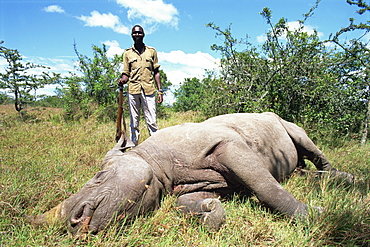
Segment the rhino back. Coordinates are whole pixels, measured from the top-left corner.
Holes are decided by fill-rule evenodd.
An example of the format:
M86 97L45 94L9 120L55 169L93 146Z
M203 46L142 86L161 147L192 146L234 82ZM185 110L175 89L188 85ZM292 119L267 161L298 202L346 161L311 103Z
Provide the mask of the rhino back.
M255 161L256 155L263 166L268 169L275 178L280 181L294 170L297 164L297 152L293 143L286 131L274 114L245 114L219 115L201 123L188 123L160 130L141 144L137 148L146 153L146 160L151 159L149 163L153 165L155 171L167 184L166 188L175 193L184 193L194 191L206 190L210 191L232 190L241 185L237 177L230 172L226 164L217 163L217 153L222 146L230 142L238 142L245 146L245 153ZM248 158L244 163L239 165L248 166ZM239 154L231 152L230 156Z

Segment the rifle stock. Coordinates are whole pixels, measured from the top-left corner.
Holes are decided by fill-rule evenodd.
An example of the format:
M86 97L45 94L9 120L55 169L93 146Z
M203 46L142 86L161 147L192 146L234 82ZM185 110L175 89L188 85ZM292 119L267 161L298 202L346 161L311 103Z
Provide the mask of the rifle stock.
M122 124L123 106L123 87L120 87L119 90L118 107L117 117L116 122L116 127L117 127L116 131L116 135L115 139L117 143L121 137L122 133Z
M123 138L121 146L123 150L123 151L128 148L134 147L135 146L132 142L127 136L126 128L125 119L123 115L123 88L121 85L119 88L118 108L116 123L116 127L117 127L116 131L116 135L115 139L117 143L123 136ZM123 128L122 127L123 124Z

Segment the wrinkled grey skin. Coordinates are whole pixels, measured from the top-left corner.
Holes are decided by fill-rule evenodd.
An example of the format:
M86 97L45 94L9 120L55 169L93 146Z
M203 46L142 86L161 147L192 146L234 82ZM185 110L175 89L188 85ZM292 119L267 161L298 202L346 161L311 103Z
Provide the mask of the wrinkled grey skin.
M141 214L158 209L162 195L169 194L179 195L178 202L184 212L198 214L209 230L218 230L221 226L226 214L217 197L227 195L243 189L255 193L259 200L268 207L281 213L292 216L306 216L307 206L293 197L279 183L296 169L304 157L313 162L318 170L328 171L335 175L339 175L350 180L353 179L352 175L334 169L323 154L308 137L302 128L283 120L273 113L262 114L235 114L218 116L201 123L189 123L160 130L138 146L126 152L122 152L119 143L106 155L102 165L103 169L94 176L79 192L44 214L32 217L33 223L48 223L65 220L71 233L76 235L103 230L110 222L124 218L129 219Z

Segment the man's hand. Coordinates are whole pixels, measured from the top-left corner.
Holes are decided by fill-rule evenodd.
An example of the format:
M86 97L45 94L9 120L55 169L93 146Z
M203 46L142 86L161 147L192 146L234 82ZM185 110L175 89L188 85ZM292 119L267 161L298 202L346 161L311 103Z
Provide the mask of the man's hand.
M158 100L157 101L159 104L163 102L163 93L158 93Z
M122 74L122 77L118 79L117 83L118 83L119 86L123 86L123 84L126 84L128 80L128 76L124 74Z

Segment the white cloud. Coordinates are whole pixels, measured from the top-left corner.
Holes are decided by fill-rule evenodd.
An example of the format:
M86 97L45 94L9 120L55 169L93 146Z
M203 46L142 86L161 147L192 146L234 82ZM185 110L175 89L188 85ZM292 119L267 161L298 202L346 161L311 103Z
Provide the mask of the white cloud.
M205 70L218 70L220 62L220 58L215 58L209 54L201 52L191 53L186 53L180 50L167 52L158 52L158 57L161 68L166 74L168 78L174 86L173 88L177 88L186 78L192 78L194 77L202 79L205 74ZM80 73L75 69L76 62L70 57L60 58L24 57L24 62L29 62L50 67L49 71L59 73L63 76L69 75L69 72L73 72ZM116 54L121 54L125 50L120 47L119 42L115 40L108 40L103 42L108 47L107 54L108 57L112 57ZM47 88L38 90L37 94L43 94L52 95L54 94L55 86L48 86ZM173 104L174 98L170 92L166 94L165 102L169 104ZM3 70L6 65L6 61L4 59L0 59L0 71ZM38 69L40 68L28 71L30 73L37 74L41 74L44 69Z
M159 62L162 66L162 68L173 85L178 85L183 82L185 78L191 78L195 77L200 78L204 76L206 70L217 70L219 67L220 59L214 57L207 53L198 52L194 53L185 53L180 50L172 51L168 53L158 52L158 56Z
M205 70L219 70L220 59L214 57L207 53L203 53L199 51L195 53L186 53L180 50L176 50L168 53L164 52L158 52L158 56L159 64L161 64L161 68L166 74L168 79L173 85L173 89L177 88L186 78L191 78L195 77L201 79L205 74ZM107 56L111 58L115 55L119 55L123 53L124 49L120 47L119 42L115 40L109 40L101 42L108 47ZM165 103L172 104L174 100L174 97L171 92L167 92L165 99Z
M365 35L362 39L364 43L365 42L367 44L367 48L370 49L370 33L368 33L366 34Z
M213 70L217 71L219 69L220 59L214 57L207 53L198 52L194 53L186 53L180 50L176 51L172 51L168 53L164 52L158 52L158 56L159 64L161 64L161 68L165 73L168 79L173 85L170 92L167 92L164 98L164 102L167 104L172 105L175 100L173 93L171 92L179 87L182 82L184 82L185 78L191 78L195 77L201 79L205 76L205 70Z
M195 53L186 53L180 50L176 50L168 53L164 52L158 52L158 59L162 69L166 74L171 83L175 85L179 85L186 78L191 78L195 77L200 78L204 76L206 70L217 70L219 67L220 59L214 57L207 53L204 53L199 51ZM108 47L107 56L111 58L115 55L121 55L125 49L121 48L118 41L114 40L109 40L101 42Z
M116 0L117 4L127 9L127 18L131 21L135 19L140 19L141 23L145 26L146 33L153 33L157 28L157 24L165 24L177 28L178 24L178 10L171 4L164 3L163 0ZM82 20L85 24L85 26L110 28L115 32L123 34L130 34L130 28L121 23L120 19L118 16L111 13L100 13L95 10L90 13L90 16L86 16L82 15L75 18ZM53 5L45 8L45 11L52 12L51 11L55 12L58 6L62 10L59 6Z
M144 23L151 24L155 23L166 24L177 27L178 23L178 10L171 4L167 4L162 1L164 0L116 0L117 3L123 7L128 9L127 15L130 20L136 18L143 19Z
M263 43L267 40L267 36L264 34L257 36L257 42L259 43Z
M120 48L118 41L114 40L110 40L102 42L104 44L109 47L106 53L107 55L107 57L112 58L115 56L113 55L121 55L124 51L126 49Z
M187 54L180 50L176 50L178 51L171 51L170 53L158 52L158 56L160 60L168 62L175 64L179 64L184 65L188 67L198 67L206 69L213 69L217 67L219 63L219 59L213 58L210 54L201 52L199 51L195 53L191 54Z
M108 46L112 46L117 47L118 46L119 48L119 42L115 40L109 40L102 42L102 43Z
M195 77L200 78L204 76L206 70L217 70L219 67L220 59L214 57L207 53L203 53L199 51L195 53L186 53L180 50L176 50L168 53L164 52L158 52L158 60L161 65L161 69L163 69L171 83L175 85L179 85L186 78L191 78ZM121 48L118 41L114 40L109 40L101 42L108 47L107 56L111 58L115 55L121 55L125 49Z
M292 22L287 22L287 24L288 30L293 31L300 30L302 23L301 25L298 21L294 21ZM311 35L315 33L315 28L309 25L303 25L301 31ZM267 39L267 38L266 34L262 34L256 37L258 43L262 43L266 41ZM321 32L317 32L318 37L322 37L325 35ZM285 33L280 36L281 39L285 39L286 33Z
M289 30L292 31L299 30L302 24L301 24L297 21L293 21L295 22L289 22L287 23L288 27ZM310 35L314 34L315 30L315 28L309 25L304 25L302 31ZM321 37L324 35L322 32L317 32L317 34L320 38Z
M58 5L52 5L45 7L43 10L46 12L52 12L63 13L65 12L63 8Z
M123 25L120 21L119 17L110 13L106 14L104 13L102 14L97 11L92 11L90 16L84 16L76 17L84 22L85 22L85 26L95 27L99 27L110 28L114 31L118 33L125 34L129 34L130 32L129 28Z
M46 85L42 88L37 89L37 94L38 96L43 95L52 96L56 95L56 90L57 86L55 85Z
M5 73L5 69L8 65L8 63L6 59L2 57L0 57L0 73Z
M75 67L76 62L72 59L76 57L55 58L33 57L29 57L22 55L22 63L31 63L48 67L50 69L42 68L38 68L28 69L25 74L31 75L29 74L36 75L41 75L45 72L53 72L61 74L61 76L70 76L69 72L74 72L79 74ZM37 95L43 94L50 95L55 95L55 91L56 85L48 85L43 88L37 90ZM0 58L0 73L4 73L7 66L8 68L8 64L5 59Z
M75 72L75 63L72 58L69 57L65 59L63 58L53 58L33 57L29 57L23 56L25 62L29 62L34 64L41 65L48 67L47 71L52 72L59 73L63 76L67 76L69 71L73 72L74 70ZM47 69L41 68L36 68L28 70L29 73L38 75L43 74L41 73Z

